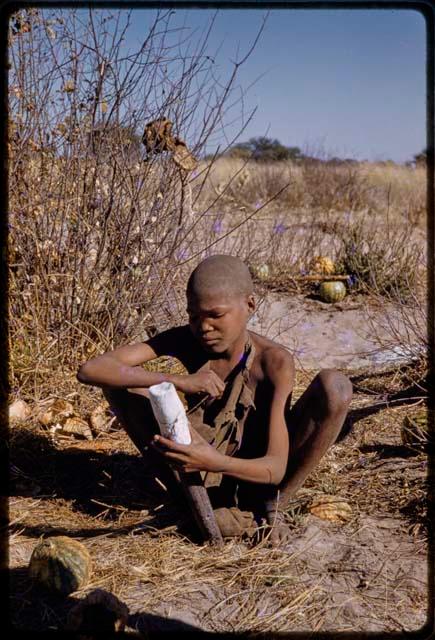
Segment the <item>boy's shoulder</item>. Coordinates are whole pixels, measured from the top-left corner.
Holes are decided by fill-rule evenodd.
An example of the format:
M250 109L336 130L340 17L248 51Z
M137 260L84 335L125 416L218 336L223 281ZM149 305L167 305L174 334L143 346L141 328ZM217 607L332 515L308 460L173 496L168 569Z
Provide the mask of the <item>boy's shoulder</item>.
M257 374L260 379L265 379L274 380L282 374L287 375L290 373L293 376L295 367L294 358L290 351L282 345L270 339L253 332L249 331L252 340L256 349L256 365Z
M169 328L154 335L146 341L154 350L159 355L176 355L176 353L169 353L172 351L178 352L182 346L192 339L192 335L188 325L186 324Z
M161 332L150 338L146 341L156 354L157 357L164 356L176 357L189 371L200 367L203 363L201 359L201 351L191 332L189 325L187 324L173 327Z

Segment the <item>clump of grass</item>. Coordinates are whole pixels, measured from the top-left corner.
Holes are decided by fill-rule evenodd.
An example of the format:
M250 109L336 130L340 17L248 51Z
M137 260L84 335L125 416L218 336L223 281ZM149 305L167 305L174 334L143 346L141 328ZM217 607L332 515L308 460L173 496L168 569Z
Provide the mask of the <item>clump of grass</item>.
M412 231L408 228L394 228L390 225L378 227L379 219L368 224L364 219L339 229L341 244L336 260L338 272L350 275L354 291L381 295L405 304L410 299L415 289L421 273L422 249L412 238Z

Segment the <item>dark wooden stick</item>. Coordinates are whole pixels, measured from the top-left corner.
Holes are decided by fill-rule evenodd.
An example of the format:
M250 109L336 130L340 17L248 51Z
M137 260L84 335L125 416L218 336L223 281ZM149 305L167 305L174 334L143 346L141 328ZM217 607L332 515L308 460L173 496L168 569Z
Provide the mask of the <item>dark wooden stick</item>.
M222 545L223 539L214 514L207 491L203 484L200 472L186 473L175 471L174 472L182 487L186 495L194 517L201 532L205 539L210 540L213 544Z

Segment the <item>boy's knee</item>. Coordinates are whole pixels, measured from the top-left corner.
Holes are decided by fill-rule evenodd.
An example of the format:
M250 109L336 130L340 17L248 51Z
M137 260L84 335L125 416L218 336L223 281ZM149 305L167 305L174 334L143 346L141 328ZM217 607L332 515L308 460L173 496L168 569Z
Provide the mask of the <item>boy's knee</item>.
M340 413L348 409L350 403L352 398L352 385L348 377L340 372L333 369L322 369L318 375L318 379L326 407L329 413Z

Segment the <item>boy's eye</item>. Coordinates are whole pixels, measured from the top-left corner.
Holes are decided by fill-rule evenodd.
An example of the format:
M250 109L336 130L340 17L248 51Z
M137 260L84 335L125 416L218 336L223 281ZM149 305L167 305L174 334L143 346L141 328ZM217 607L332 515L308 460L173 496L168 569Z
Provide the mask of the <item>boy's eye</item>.
M223 312L219 312L221 313L211 313L207 316L210 318L214 319L222 317L225 315ZM191 312L187 311L188 315L190 321L194 321L194 320L198 319L198 315Z

